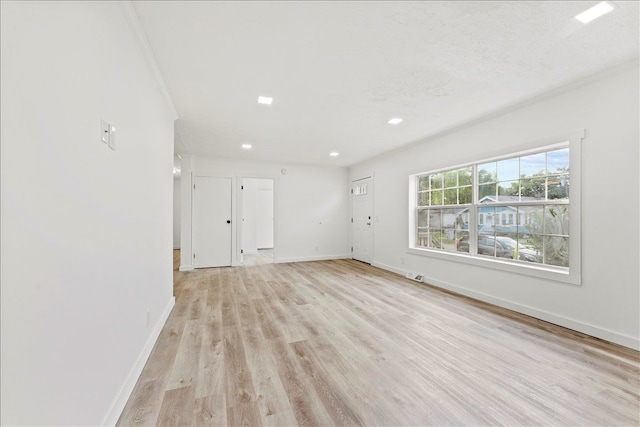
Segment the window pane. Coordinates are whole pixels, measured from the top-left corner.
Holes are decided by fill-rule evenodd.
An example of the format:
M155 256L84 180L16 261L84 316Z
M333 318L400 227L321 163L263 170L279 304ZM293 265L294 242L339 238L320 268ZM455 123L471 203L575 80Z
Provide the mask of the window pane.
M492 234L494 231L495 207L478 207L478 215L483 218L483 224L478 225L479 234L488 234L486 233Z
M479 235L478 238L477 253L481 255L496 256L495 243L495 239L493 236L485 235Z
M518 230L520 239L525 238L529 235L534 234L539 234L543 232L543 206L519 206L518 211Z
M431 205L442 205L443 199L442 190L438 190L436 191L432 191L431 194Z
M427 176L422 176L420 177L419 178L418 187L419 191L429 190L429 177Z
M459 190L459 203L462 204L468 204L472 203L472 187L468 186L470 187L461 187Z
M533 179L524 179L520 181L520 192L522 201L533 200L540 200L545 198L545 178L535 178Z
M495 216L496 220L494 226L496 231L502 234L509 233L516 233L517 229L516 220L517 207L513 206L501 206L495 208Z
M551 234L562 235L569 236L569 207L565 205L555 206L545 206L544 223L544 234Z
M465 219L465 213L469 210L465 209L447 209L443 210L442 219L443 228L450 228L461 229L467 226Z
M480 185L479 188L479 193L478 197L480 203L490 203L495 201L496 199L496 184L494 183L495 184L490 184ZM491 200L482 200L486 197L490 197L493 199Z
M512 259L516 259L517 255L517 237L516 233L507 233L507 234L496 237L496 256L503 258Z
M569 242L568 238L562 237L554 237L544 236L544 264L553 265L565 267L569 267Z
M559 176L549 176L547 180L548 192L548 199L552 200L555 199L565 199L569 198L569 175L561 175Z
M440 249L442 248L441 239L441 230L430 230L427 234L427 247L431 248Z
M546 153L539 153L533 155L525 156L520 158L520 178L526 178L538 176L546 176L545 163Z
M502 160L497 162L497 181L504 181L517 180L519 177L519 158L513 158L511 159Z
M443 173L439 173L437 174L430 175L430 181L431 189L437 189L442 188Z
M445 189L444 192L444 204L447 205L453 205L457 204L457 191L456 187L451 189Z
M429 192L418 193L418 205L421 206L428 206L429 204Z
M543 236L539 235L532 235L530 234L525 237L520 233L518 237L519 259L521 260L531 262L542 263L543 261L542 253L543 249Z
M455 229L443 229L441 236L441 249L448 251L455 252L457 251L456 246L455 233Z
M458 174L458 185L462 186L467 185L471 185L472 183L472 169L473 168L469 167L467 168L459 169Z
M480 184L485 183L496 182L496 165L495 161L490 163L483 164L478 167L478 178Z
M456 187L457 185L457 170L453 170L455 171L448 171L444 173L444 187L447 188Z
M419 228L417 235L417 240L416 245L419 247L428 247L429 234L428 230L424 230L424 229L420 230Z
M456 251L459 252L463 252L468 253L469 251L469 233L466 231L456 231Z
M422 209L417 211L417 226L420 228L424 228L428 227L428 213L429 211L425 209Z
M429 213L429 227L433 229L438 228L438 229L442 227L441 215L441 211L439 210L430 210Z
M519 181L510 181L506 182L498 182L498 201L519 201L518 193L519 195Z
M569 172L569 148L552 151L547 153L547 168L549 174L564 173Z

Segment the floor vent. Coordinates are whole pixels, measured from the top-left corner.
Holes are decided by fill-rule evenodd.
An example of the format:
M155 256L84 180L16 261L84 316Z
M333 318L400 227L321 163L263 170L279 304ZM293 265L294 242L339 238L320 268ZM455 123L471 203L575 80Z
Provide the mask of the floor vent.
M406 277L409 279L419 282L423 282L423 275L419 273L407 272Z

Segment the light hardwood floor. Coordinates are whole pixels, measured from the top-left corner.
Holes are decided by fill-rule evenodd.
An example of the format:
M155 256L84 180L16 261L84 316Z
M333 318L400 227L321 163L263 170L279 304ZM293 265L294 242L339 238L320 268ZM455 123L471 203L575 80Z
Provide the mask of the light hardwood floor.
M174 273L176 304L119 421L119 425L243 425L247 426L340 425L640 425L640 353L535 319L420 284L355 261L339 260L302 263L272 264Z
M264 264L268 264L273 263L273 249L259 249L256 254L243 254L243 266L252 266Z

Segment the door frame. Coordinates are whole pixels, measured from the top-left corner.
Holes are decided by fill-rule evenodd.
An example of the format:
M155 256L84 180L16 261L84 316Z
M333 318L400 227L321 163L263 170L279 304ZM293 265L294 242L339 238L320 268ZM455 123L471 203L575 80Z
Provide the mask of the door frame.
M279 208L279 177L272 174L264 174L249 173L245 174L236 174L235 178L235 186L237 197L235 216L235 224L242 224L242 210L243 206L242 187L244 179L269 179L273 181L273 264L277 263L279 258L278 256L279 238L278 228ZM232 261L236 262L234 266L243 265L242 240L242 225L235 228L235 240L237 243L234 250Z
M236 205L236 198L234 180L236 179L232 176L220 174L206 174L191 172L191 179L190 187L191 197L191 255L192 259L190 261L193 267L193 261L194 247L193 249L194 235L194 191L195 179L196 177L207 178L223 178L231 180L231 217L232 221L231 226L231 266L237 265L234 257L235 253L236 242L234 238L236 232L237 224L234 218L234 214L237 210Z
M352 191L354 182L360 181L366 179L371 179L371 184L374 190L375 190L375 173L364 174L357 177L351 177L349 184L349 190L348 194L350 199L349 204L350 219L349 226L350 248L353 248L353 224L351 221L353 218L353 197ZM371 258L372 260L371 265L375 265L375 225L377 218L375 215L375 191L370 194L371 202L371 214L372 218L371 229ZM349 250L351 260L353 258L353 250Z

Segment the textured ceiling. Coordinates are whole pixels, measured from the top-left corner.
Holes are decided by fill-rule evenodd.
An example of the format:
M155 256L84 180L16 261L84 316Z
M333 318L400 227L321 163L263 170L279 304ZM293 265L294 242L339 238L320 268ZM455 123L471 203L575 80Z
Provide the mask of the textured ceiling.
M616 10L585 26L573 17L598 2L199 2L142 1L133 2L180 117L176 124L176 152L263 161L347 166L415 141L639 56L639 2L617 2ZM274 97L271 107L257 104L259 94ZM394 116L405 120L395 127L386 123ZM241 150L241 143L252 143L252 151ZM340 157L328 157L329 151L340 151Z

